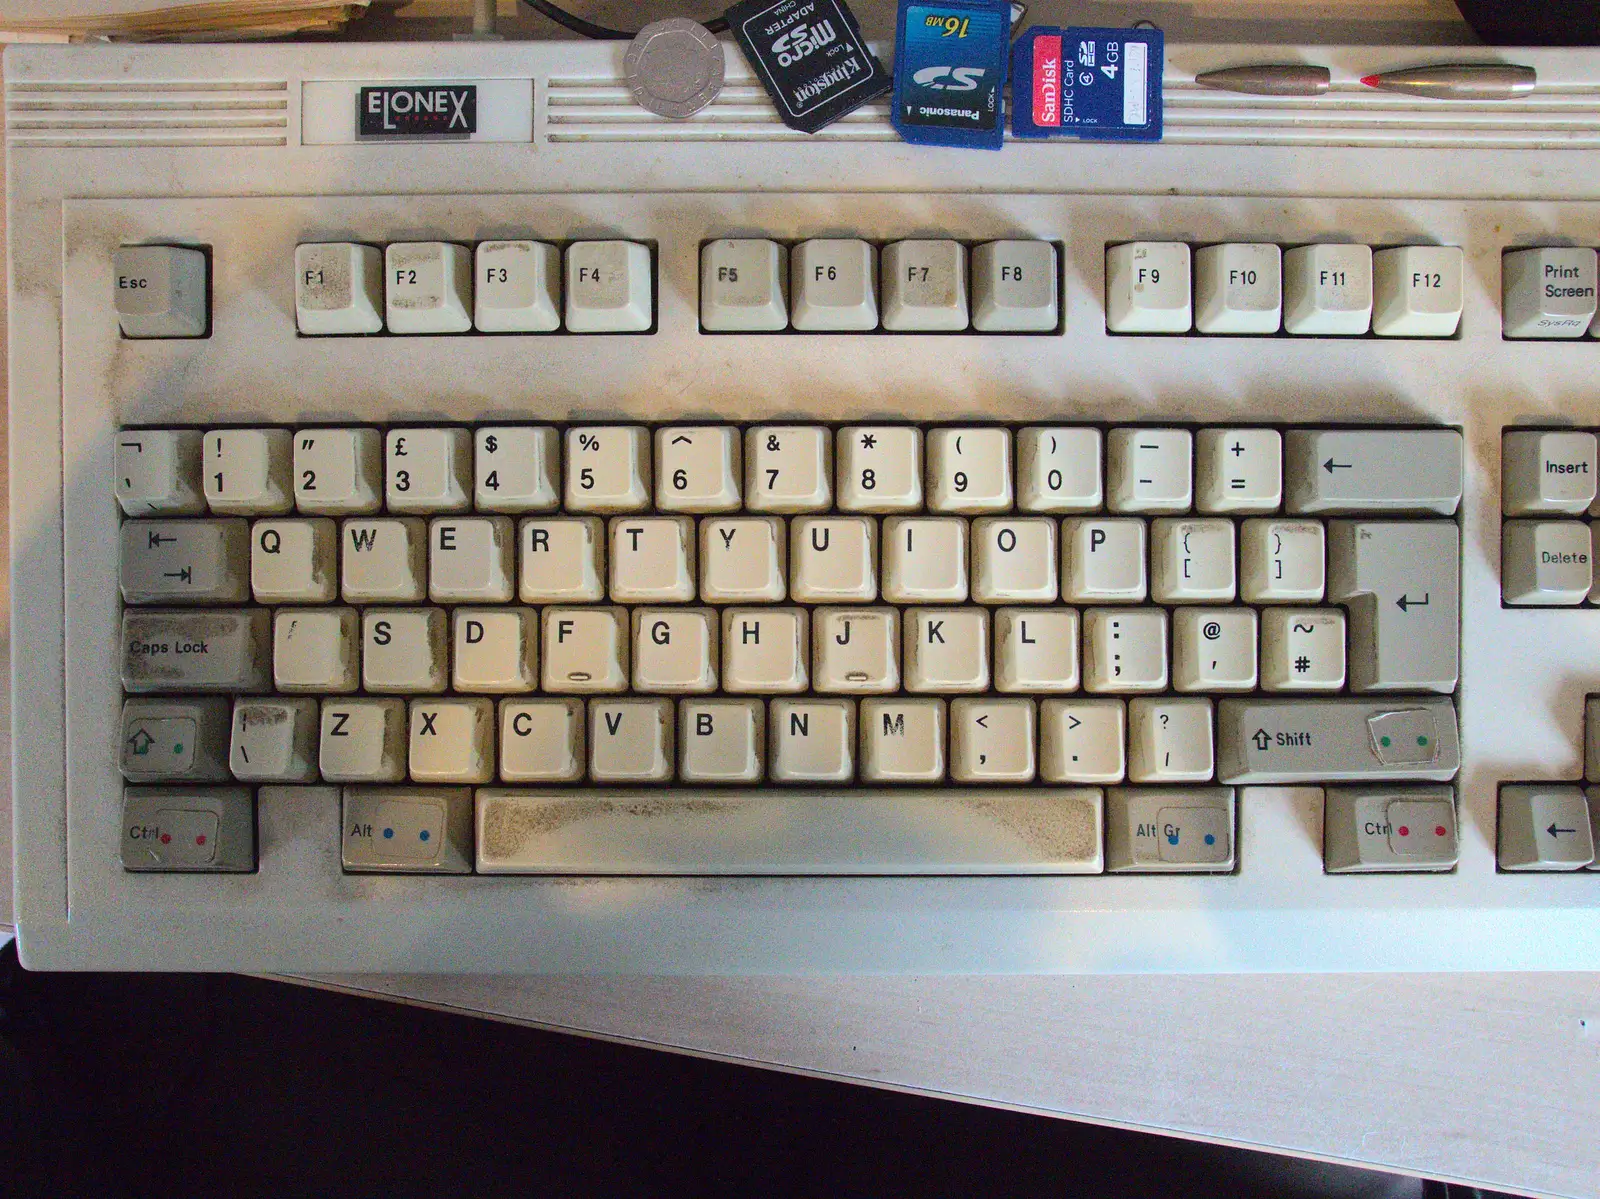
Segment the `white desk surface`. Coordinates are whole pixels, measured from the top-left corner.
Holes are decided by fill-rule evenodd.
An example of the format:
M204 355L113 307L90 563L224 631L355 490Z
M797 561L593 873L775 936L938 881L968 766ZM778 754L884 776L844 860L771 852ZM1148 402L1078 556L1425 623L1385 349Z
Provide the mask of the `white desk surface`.
M839 1079L1542 1194L1600 1197L1600 975L1403 975L851 978L793 978L349 977L305 981L541 1026ZM1149 16L1176 38L1439 43L1471 40L1447 0L1148 0L1072 5L1072 22L1115 24ZM419 0L403 16L379 18L363 36L438 36L459 25L462 2ZM11 917L8 789L0 784L0 937ZM580 11L620 23L640 20L638 4L582 1ZM890 29L891 0L855 0L871 36ZM1033 4L1030 20L1067 24L1056 4ZM0 605L0 652L9 657L9 604ZM551 36L545 24L517 18L516 34ZM721 7L671 2L650 5L666 13Z

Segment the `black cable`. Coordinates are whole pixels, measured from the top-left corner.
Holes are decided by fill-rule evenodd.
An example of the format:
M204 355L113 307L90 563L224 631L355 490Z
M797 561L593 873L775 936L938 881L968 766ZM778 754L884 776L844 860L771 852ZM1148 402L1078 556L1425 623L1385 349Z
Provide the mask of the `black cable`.
M626 31L597 24L580 17L546 0L521 0L524 4L565 28L582 36L598 40L633 40L638 31ZM729 28L726 18L719 17L702 23L713 34L724 32Z

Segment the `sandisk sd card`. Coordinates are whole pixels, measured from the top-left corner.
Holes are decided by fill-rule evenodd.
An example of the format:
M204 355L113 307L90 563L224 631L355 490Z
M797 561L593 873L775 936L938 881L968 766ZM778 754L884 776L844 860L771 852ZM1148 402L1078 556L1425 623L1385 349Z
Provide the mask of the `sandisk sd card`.
M1159 29L1063 28L1036 26L1023 33L1012 50L1013 134L1025 138L1065 136L1097 140L1159 140L1161 136L1164 39Z
M725 12L729 27L772 99L786 125L811 134L889 90L893 81L881 62L871 53L845 0L745 0Z
M959 0L944 4L904 0L899 5L894 73L895 91L890 118L903 139L912 143L1001 149L1004 133L1002 98L1007 64L1011 10L1008 0Z

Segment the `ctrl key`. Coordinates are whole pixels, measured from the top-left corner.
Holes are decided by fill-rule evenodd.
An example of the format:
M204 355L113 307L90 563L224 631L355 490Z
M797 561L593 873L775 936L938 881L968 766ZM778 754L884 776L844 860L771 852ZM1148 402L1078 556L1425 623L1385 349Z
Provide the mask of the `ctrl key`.
M1325 796L1324 829L1325 870L1330 873L1415 872L1444 872L1454 869L1459 855L1454 792L1449 786L1423 787L1328 787Z
M121 858L125 870L137 872L189 872L250 873L256 869L255 805L252 790L242 787L187 788L127 787L124 794Z
M471 788L347 787L343 793L342 864L347 873L431 873L464 874L472 872L473 801Z

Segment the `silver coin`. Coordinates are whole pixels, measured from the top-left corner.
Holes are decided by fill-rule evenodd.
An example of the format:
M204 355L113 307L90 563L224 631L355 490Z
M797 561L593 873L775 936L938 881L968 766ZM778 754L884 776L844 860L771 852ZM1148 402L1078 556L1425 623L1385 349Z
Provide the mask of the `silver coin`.
M716 37L700 23L684 18L669 18L646 25L633 40L624 57L624 76L636 102L653 113L675 119L686 119L712 102L721 91L724 80L724 52Z

